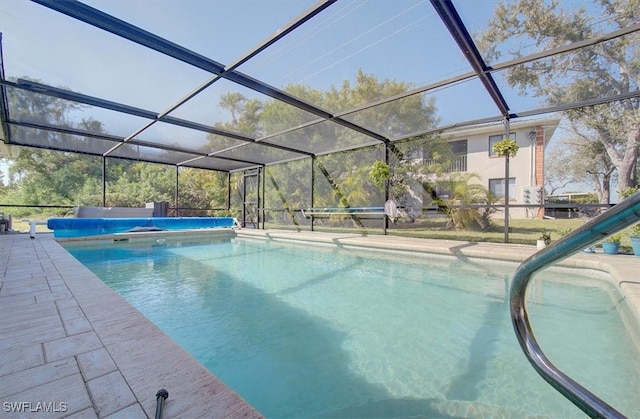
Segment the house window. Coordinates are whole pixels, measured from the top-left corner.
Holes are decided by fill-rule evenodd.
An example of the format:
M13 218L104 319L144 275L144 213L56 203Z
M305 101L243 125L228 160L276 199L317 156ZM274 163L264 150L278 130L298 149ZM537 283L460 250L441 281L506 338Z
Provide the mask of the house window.
M489 136L489 145L488 149L489 157L497 157L498 155L493 150L493 145L504 138L504 135L491 135L493 136ZM515 133L511 133L510 136L511 139L516 140L516 136Z
M504 184L505 186L504 178L500 178L496 179L489 179L489 190L498 198L504 198L505 194L505 189ZM515 178L509 178L509 200L516 200L516 185Z
M452 153L455 155L466 155L467 153L467 140L461 140L457 141L453 141L449 142L449 144L451 148Z

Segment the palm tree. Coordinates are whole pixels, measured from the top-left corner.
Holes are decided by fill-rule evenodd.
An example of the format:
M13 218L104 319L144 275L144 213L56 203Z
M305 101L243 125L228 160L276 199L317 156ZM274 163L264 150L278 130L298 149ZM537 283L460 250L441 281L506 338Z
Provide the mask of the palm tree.
M447 192L448 196L444 203L446 207L446 213L449 218L448 228L455 229L464 229L485 230L491 226L491 216L496 210L492 205L497 201L494 195L481 184L476 182L478 176L472 173L451 173L444 178L437 181L438 188ZM465 207L473 205L475 207Z
M232 123L234 128L237 128L238 122L237 116L240 115L244 108L244 104L247 100L245 96L238 92L228 92L220 97L219 106L224 109L230 111L232 118Z

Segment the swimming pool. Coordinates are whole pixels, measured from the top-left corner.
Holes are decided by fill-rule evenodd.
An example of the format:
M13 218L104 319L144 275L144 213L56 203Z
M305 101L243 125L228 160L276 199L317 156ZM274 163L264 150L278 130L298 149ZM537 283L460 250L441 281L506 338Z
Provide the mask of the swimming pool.
M511 326L505 294L515 264L420 255L373 253L327 247L302 248L292 244L229 238L204 241L169 239L164 241L92 246L64 244L70 252L267 417L353 416L512 417L539 415L554 417L583 417L582 413L537 376L520 351ZM531 289L530 317L539 341L554 363L631 418L640 416L636 401L640 388L640 358L620 320L621 301L615 289L594 272L580 278L559 269L541 274Z

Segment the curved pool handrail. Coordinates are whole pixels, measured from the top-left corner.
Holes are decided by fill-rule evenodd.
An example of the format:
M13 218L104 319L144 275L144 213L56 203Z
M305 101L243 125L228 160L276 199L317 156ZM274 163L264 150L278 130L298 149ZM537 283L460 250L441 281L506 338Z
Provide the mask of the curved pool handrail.
M627 227L640 222L640 191L616 205L603 214L593 219L558 241L531 256L522 263L515 272L510 290L511 316L516 335L521 347L529 361L541 377L590 417L625 418L622 414L592 393L553 365L542 351L535 338L529 322L525 304L526 289L533 276L537 271L545 268Z

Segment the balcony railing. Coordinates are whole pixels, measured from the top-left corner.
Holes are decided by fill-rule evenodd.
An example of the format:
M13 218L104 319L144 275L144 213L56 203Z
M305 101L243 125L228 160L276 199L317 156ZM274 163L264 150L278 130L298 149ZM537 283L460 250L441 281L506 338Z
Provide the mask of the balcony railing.
M467 172L467 155L457 155L451 163L449 167L445 168L445 173L460 172ZM424 163L428 167L439 163L434 160L430 159L425 159Z

